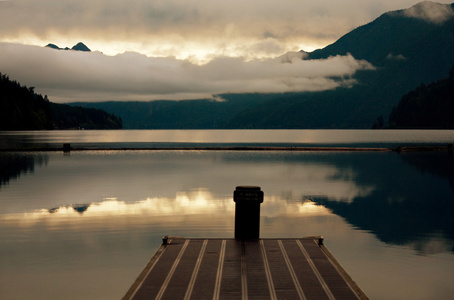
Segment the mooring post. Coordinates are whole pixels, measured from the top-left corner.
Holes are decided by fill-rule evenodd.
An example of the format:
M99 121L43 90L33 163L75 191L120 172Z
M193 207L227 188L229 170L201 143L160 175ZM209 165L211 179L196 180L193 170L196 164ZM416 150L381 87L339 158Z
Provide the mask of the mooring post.
M260 223L260 205L263 201L263 192L260 187L254 186L238 186L234 192L235 212L235 239L259 239Z
M64 143L63 146L63 152L67 153L70 152L71 148L71 147L70 143Z

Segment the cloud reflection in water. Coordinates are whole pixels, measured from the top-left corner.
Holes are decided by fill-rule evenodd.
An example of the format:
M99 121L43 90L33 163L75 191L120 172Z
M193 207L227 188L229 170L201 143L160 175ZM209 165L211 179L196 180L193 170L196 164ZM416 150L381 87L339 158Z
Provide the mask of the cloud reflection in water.
M75 219L106 218L110 219L110 222L114 222L113 219L126 216L131 217L160 217L184 215L229 215L233 217L235 206L232 198L218 199L214 199L212 194L203 188L189 193L181 192L177 194L175 198L148 198L144 200L132 203L121 201L116 198L107 198L100 202L88 204L77 204L46 209L45 208L22 213L4 214L0 215L0 221L16 222L23 225L27 224L31 225L36 222L71 222ZM324 207L316 204L309 200L301 202L291 201L286 201L275 196L266 198L266 205L262 205L261 216L267 218L285 215L302 215L307 216L328 215L332 213Z
M181 233L188 228L188 216L200 232L220 230L218 236L230 232L234 208L232 193L236 185L259 185L265 193L265 201L262 205L262 217L267 220L262 232L268 235L274 234L297 235L326 234L322 232L310 232L312 227L306 223L304 233L287 227L284 221L272 228L273 220L285 218L339 215L347 222L359 229L373 232L380 240L390 244L411 245L417 249L442 249L443 247L426 247L421 244L448 239L442 243L449 246L454 239L451 217L453 189L450 185L454 176L450 168L434 167L452 165L452 158L440 153L405 154L387 153L357 153L345 152L325 153L315 152L293 153L271 152L175 152L147 151L125 152L100 152L74 153L69 156L46 154L46 163L37 168L35 173L24 177L0 190L0 220L15 220L21 224L38 220L51 223L82 219L87 225L90 218L109 222L113 219L124 220L131 216L127 222L132 224L140 219L146 225L147 219L160 220L159 228L172 224ZM184 218L186 223L177 223Z
M168 152L150 151L124 152L108 151L101 152L71 153L70 157L55 153L46 154L46 164L38 165L33 172L11 181L0 190L0 290L7 295L52 299L48 291L56 291L54 299L81 299L79 286L84 286L84 298L111 299L121 296L159 245L162 235L177 235L189 237L233 237L234 223L233 189L238 185L259 185L266 194L261 209L261 237L290 237L323 234L328 246L368 295L376 299L390 299L390 294L375 283L386 285L398 299L420 299L437 289L439 298L452 293L451 283L453 261L452 248L454 237L452 233L452 168L432 170L435 166L453 162L442 154L348 153L202 152ZM25 278L28 283L29 291L21 290ZM409 292L407 285L414 286Z

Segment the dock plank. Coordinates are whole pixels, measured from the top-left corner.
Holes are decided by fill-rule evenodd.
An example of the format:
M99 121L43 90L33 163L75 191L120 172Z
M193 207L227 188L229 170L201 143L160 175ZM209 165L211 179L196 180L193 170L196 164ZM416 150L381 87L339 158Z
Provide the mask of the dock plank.
M221 255L222 240L208 240L208 242L204 252L203 258L200 266L199 271L200 276L197 276L194 286L192 291L191 298L196 299L212 299L215 292L216 283L219 266L219 259Z
M241 242L233 239L234 240L227 240L224 260L222 276L220 286L220 292L219 299L242 299L243 291L242 292L243 286L242 281L244 280L242 277L241 259L241 255L242 251Z
M161 247L133 285L123 299L226 299L305 299L368 299L342 268L324 246L319 246L314 238L282 239L256 239L246 240L234 239L170 238L168 244Z
M297 270L296 274L299 282L304 292L307 299L333 299L330 295L329 289L328 292L322 277L321 279L316 270L315 271L311 264L310 257L304 253L304 249L301 249L300 244L297 243L300 241L290 240L281 241L285 248L295 270ZM311 243L315 245L315 244L312 240Z
M268 259L277 299L298 299L299 297L297 291L293 282L292 281L291 275L286 265L285 260L277 240L263 240L263 241Z
M244 258L246 262L247 290L248 295L248 299L270 299L270 291L267 287L268 283L263 257L260 243L255 240L250 241L244 241Z

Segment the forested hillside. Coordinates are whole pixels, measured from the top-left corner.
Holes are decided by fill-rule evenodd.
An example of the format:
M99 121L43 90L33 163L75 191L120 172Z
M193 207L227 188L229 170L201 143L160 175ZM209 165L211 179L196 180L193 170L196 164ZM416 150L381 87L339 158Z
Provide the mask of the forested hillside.
M10 80L8 76L0 73L0 130L30 130L53 129L53 124L50 109L50 104L46 96L39 95L34 92L34 87L29 87L22 86L16 81Z
M64 104L50 103L51 115L55 129L122 129L122 119L112 114L105 112L104 110L91 108L75 107Z
M47 96L43 96L34 92L34 87L30 87L22 86L19 82L11 80L8 76L0 73L0 130L40 130L63 129L122 129L122 119L106 112L102 110L68 106L64 104L56 104L49 101Z
M413 128L424 129L454 129L454 65L449 73L449 77L427 85L421 84L418 88L403 96L398 105L393 110L389 118L388 128L407 129Z
M87 102L72 103L69 105L102 109L110 113L120 116L123 121L123 127L126 129L215 129L224 128L231 118L246 109L257 106L277 96L274 94L250 94L246 95L238 94L227 94L223 96L224 101L217 101L208 99L173 101L168 100L141 102L107 102L85 103Z

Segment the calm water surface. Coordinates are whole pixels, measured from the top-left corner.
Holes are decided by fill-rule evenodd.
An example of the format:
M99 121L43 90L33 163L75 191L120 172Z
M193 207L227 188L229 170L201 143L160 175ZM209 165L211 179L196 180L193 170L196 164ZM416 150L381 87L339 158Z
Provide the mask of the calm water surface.
M0 132L0 148L36 146L45 147L61 147L63 143L70 143L75 147L165 147L198 146L236 146L240 145L293 146L318 146L333 147L338 146L381 147L388 147L420 145L444 145L454 143L454 130L107 130L94 130L92 131L42 131Z
M216 151L93 151L64 153L54 152L0 152L0 299L120 299L159 246L163 235L178 235L188 237L233 237L234 217L233 191L237 185L259 185L265 193L261 214L261 237L298 237L310 235L324 235L327 246L353 278L371 299L450 299L454 293L452 278L454 274L454 158L452 153L444 152L397 153L393 152L238 152ZM66 138L54 136L57 144ZM98 133L89 132L88 140ZM165 131L178 136L182 132ZM176 142L163 137L163 142ZM283 143L296 143L287 138ZM73 144L74 135L67 139ZM31 132L40 136L50 134ZM107 143L122 142L110 139ZM210 144L218 141L203 140ZM74 132L80 139L84 135Z

